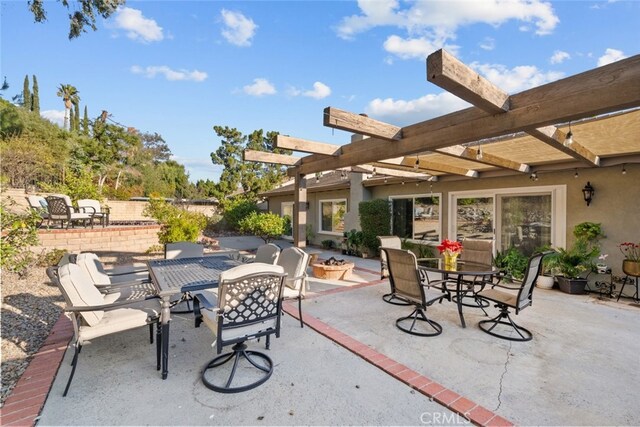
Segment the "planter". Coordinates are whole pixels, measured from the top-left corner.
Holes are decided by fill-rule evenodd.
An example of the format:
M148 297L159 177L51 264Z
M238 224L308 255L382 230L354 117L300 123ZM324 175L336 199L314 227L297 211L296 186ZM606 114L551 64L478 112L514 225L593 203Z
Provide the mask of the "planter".
M554 280L555 280L553 276L539 275L536 284L537 287L543 289L552 289L554 285Z
M346 263L342 265L338 265L312 264L312 269L314 277L322 279L335 280L348 280L351 276L352 270L354 267L354 263L350 262Z
M634 261L625 259L624 261L623 259L623 271L626 275L631 276L637 277L640 276L640 262L638 261Z
M585 294L585 287L587 283L587 279L584 278L572 279L561 276L557 276L556 278L558 282L560 290L565 293L572 294Z

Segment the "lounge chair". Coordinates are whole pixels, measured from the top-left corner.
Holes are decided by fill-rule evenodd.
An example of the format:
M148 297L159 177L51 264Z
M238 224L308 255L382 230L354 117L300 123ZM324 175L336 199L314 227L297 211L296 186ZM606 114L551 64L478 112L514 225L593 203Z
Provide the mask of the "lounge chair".
M48 224L49 222L48 204L46 200L43 196L32 195L28 195L30 196L26 196L29 206L29 208L40 216L41 220L37 227L39 227L46 219Z
M78 210L79 212L91 214L93 219L98 219L101 225L104 227L109 225L109 216L110 212L109 208L101 206L99 200L89 199L81 199L77 201Z
M66 229L68 229L70 225L74 225L79 222L84 223L85 229L89 224L93 228L92 218L90 214L82 213L78 213L69 205L68 196L67 198L55 196L50 196L46 198L48 209L49 221L60 221L62 228L66 220L67 224Z

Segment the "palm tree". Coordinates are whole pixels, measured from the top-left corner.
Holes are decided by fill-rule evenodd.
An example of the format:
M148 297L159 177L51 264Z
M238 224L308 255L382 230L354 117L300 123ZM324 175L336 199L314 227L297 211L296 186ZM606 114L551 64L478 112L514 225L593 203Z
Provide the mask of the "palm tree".
M64 129L70 129L70 125L68 128L69 118L69 112L73 105L79 103L80 99L78 90L72 85L66 84L60 84L58 89L57 96L62 98L65 106Z

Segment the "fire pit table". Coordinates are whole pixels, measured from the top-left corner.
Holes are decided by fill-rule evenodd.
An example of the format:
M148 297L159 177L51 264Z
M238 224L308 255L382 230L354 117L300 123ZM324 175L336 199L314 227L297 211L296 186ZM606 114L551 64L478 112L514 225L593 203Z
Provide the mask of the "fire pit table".
M346 280L350 278L354 266L354 262L347 262L343 260L337 260L333 257L322 263L316 263L312 264L312 269L314 277L322 279L337 280Z

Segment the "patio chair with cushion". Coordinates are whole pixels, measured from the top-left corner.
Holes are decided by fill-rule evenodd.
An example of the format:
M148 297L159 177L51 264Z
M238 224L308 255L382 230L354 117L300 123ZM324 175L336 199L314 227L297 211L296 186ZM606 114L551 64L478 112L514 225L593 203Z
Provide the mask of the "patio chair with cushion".
M60 221L62 228L66 220L67 224L66 229L68 229L70 225L80 222L84 224L85 228L89 225L93 228L92 218L90 214L84 213L78 213L74 211L73 207L68 204L67 198L56 196L50 196L46 198L48 209L49 221Z
M212 390L225 393L235 393L252 389L262 384L269 379L273 371L273 363L270 357L261 352L247 349L245 341L266 336L266 349L270 344L270 335L275 334L278 338L280 334L281 302L282 292L286 275L282 266L258 263L237 266L221 274L217 297L212 292L202 292L195 295L196 328L203 322L209 327L216 337L215 345L218 356L206 364L202 373L202 380L205 386ZM231 352L220 355L222 348L233 344ZM237 378L236 373L241 373L241 379Z
M164 249L165 259L195 258L204 256L204 246L200 244L192 242L174 242L172 243L166 243ZM171 299L172 312L184 314L193 312L193 309L191 305L192 297L189 292L185 292L174 295Z
M69 263L59 267L57 275L48 272L58 286L66 302L65 312L70 316L74 327L74 338L72 344L75 350L72 362L72 369L64 391L63 396L67 395L70 386L76 369L79 355L84 344L96 338L148 325L149 329L150 342L153 343L153 323L158 326L161 306L158 298L111 303L94 287L89 276L77 264ZM157 369L160 369L160 328L157 327L156 349Z
M46 199L42 196L32 195L28 195L30 196L26 196L29 206L29 208L40 216L41 220L37 227L39 227L45 219L49 224L49 220L48 205Z
M512 287L507 283L494 284L493 289L488 289L478 292L479 297L495 303L495 307L499 309L500 313L492 319L480 321L478 326L485 332L498 338L515 341L528 341L532 339L532 333L528 330L516 324L511 318L509 308L514 309L516 316L522 310L532 304L532 294L534 286L542 268L542 261L545 256L552 253L552 250L532 255L529 260L523 281L516 281L513 279ZM499 329L495 330L497 326L501 326ZM495 289L501 288L506 290Z
M376 236L380 243L381 253L380 252L381 268L381 279L389 277L388 264L386 253L382 249L384 248L401 249L401 241L399 237L395 236ZM393 281L390 279L391 292L383 295L383 300L388 303L395 305L407 306L412 304L397 296L394 287Z
M89 199L81 199L77 201L78 210L79 212L91 214L93 219L98 219L101 225L104 227L109 225L109 216L110 212L109 208L101 206L99 200Z
M411 251L391 248L381 248L386 254L389 272L389 278L393 283L397 296L405 300L415 307L414 311L409 315L396 320L396 326L404 332L414 335L429 337L439 335L442 331L441 325L434 321L427 318L425 312L430 305L447 297L440 287L428 285L423 281L419 272L416 256ZM425 327L421 328L420 323Z
M252 261L256 263L276 264L280 253L280 248L276 245L272 243L268 243L260 246L257 249L255 257Z
M301 302L305 295L307 286L307 271L310 261L310 256L306 252L299 248L295 247L290 247L282 250L278 258L277 265L283 267L284 271L287 275L283 292L283 299L297 299L298 303L299 319L301 327L303 327L303 323L301 306Z

